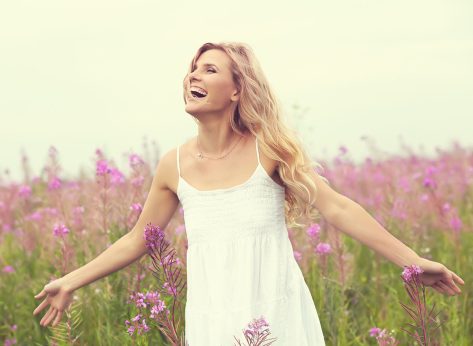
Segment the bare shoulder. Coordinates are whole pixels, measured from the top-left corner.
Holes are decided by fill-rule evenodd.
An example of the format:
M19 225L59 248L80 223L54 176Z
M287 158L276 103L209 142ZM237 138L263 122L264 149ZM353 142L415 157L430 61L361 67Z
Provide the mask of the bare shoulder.
M156 171L156 174L159 174L160 178L160 189L167 189L172 191L176 194L175 189L172 188L175 177L173 176L177 174L177 147L174 147L163 154L159 161Z
M179 176L177 165L178 165L177 158L177 146L171 149L164 154L162 156L160 160L161 169L162 183L162 187L171 191L177 195L178 174ZM181 158L180 163L182 167L183 157L186 152L188 144L193 140L191 139L184 143L179 146L179 155Z
M273 159L268 156L267 155L261 147L259 145L259 155L261 164L266 171L269 176L279 185L284 187L284 183L280 177L279 174L278 169L279 165L279 161Z

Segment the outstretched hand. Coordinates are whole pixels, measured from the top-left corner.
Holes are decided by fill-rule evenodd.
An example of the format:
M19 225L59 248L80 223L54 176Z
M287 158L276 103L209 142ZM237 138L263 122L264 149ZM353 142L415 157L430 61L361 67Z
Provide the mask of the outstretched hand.
M451 295L460 294L461 290L456 284L464 285L465 282L455 273L442 264L437 262L431 261L422 257L417 264L424 272L420 274L420 278L422 283L426 286L430 286L439 292L442 293Z
M69 306L72 301L72 296L73 292L65 285L63 278L59 278L45 285L41 292L35 296L35 299L45 298L37 308L33 311L33 315L37 315L42 310L50 303L50 308L43 317L40 322L40 326L47 326L54 319L52 326L56 326L60 321L64 311Z

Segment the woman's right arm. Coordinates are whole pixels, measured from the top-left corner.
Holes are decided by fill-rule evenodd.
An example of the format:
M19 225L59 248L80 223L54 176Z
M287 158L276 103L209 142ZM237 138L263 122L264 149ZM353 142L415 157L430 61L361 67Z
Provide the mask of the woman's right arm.
M148 222L165 230L179 203L178 197L169 188L169 182L173 179L172 175L176 172L172 168L176 163L175 150L171 150L161 158L157 166L150 190L138 220L132 230L124 235L91 261L59 279L60 286L59 290L68 297L73 291L121 269L132 263L144 255L147 251L144 238L144 229ZM69 302L53 290L45 300L33 312L34 316L50 303L52 308L61 311L67 308L63 305ZM46 325L53 319L55 314L51 314L41 323ZM44 288L35 298L42 298L47 292Z
M170 167L175 160L171 160L174 151L171 150L162 157L157 166L150 190L138 220L136 224L131 231L123 236L104 251L97 257L85 265L64 276L65 282L70 290L74 290L78 289L127 266L143 256L147 251L144 238L144 229L147 224L159 225L161 229L165 228L176 210L179 201L176 195L167 186L170 176L174 171Z

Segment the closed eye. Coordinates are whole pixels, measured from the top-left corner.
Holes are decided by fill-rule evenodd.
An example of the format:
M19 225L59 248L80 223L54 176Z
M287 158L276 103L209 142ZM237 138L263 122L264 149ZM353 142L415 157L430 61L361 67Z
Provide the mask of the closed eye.
M210 68L206 70L208 71L206 72L211 71L215 73L217 72L212 68ZM193 70L190 72L194 72L196 70Z

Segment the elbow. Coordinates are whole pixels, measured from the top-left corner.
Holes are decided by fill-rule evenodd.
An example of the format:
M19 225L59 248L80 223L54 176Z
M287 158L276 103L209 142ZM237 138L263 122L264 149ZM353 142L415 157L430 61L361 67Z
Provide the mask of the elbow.
M338 202L334 207L332 211L327 215L326 219L328 223L332 225L337 227L346 217L346 215L349 215L351 210L361 208L361 205L345 196L341 195L341 196Z

